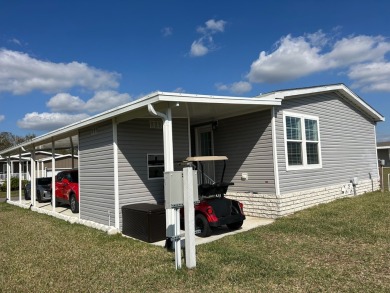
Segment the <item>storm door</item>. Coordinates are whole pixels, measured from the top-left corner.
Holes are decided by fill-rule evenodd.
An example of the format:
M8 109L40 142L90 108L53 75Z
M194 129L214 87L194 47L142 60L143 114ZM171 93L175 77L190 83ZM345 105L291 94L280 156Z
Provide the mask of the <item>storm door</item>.
M213 134L211 125L209 126L204 126L196 128L196 156L213 156L214 154ZM208 162L202 162L204 174L204 182L201 183L207 183L211 184L215 182L215 166L213 161ZM198 171L202 168L198 163ZM202 180L200 175L199 182Z

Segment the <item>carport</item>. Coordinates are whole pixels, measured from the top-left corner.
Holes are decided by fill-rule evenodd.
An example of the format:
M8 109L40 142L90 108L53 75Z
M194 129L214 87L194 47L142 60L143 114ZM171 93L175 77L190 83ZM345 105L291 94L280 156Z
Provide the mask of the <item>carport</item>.
M135 122L146 122L151 133L155 131L162 131L157 136L141 133L146 143L162 142L162 152L164 159L164 171L174 171L176 155L180 153L182 158L190 156L201 143L197 140L205 133L204 138L211 140L204 131L217 128L219 120L266 110L270 113L273 106L281 104L280 100L272 98L253 98L182 94L174 93L156 92L138 100L43 135L15 147L1 151L0 155L7 158L23 151L31 152L31 166L35 166L35 151L44 150L53 152L52 163L53 167L52 184L55 184L55 163L54 154L57 149L72 149L72 155L77 152L79 159L78 167L80 179L80 211L77 216L80 221L84 220L94 222L104 226L110 226L120 230L121 226L121 216L120 209L122 205L141 200L150 202L155 199L151 196L137 199L128 195L129 191L123 185L127 175L123 166L127 159L125 152L128 151L127 137L137 126ZM31 175L32 193L30 207L40 209L48 208L39 206L36 201L36 192L35 183L36 173L34 167ZM168 210L167 215L167 229L173 226L175 216ZM174 127L180 127L180 144L174 143ZM11 203L10 176L7 176L7 200ZM51 212L58 213L55 207L55 194L53 194ZM23 204L22 199L21 178L19 188L19 203ZM103 171L108 175L103 182L102 177ZM141 178L142 174L135 170L135 175ZM7 174L11 174L7 163ZM159 189L162 185L163 181L159 181ZM147 181L156 185L156 181ZM101 158L96 157L104 153ZM140 180L141 184L146 183Z
M71 149L72 165L72 169L77 167L74 162L75 154L74 150L78 148L78 136L77 135L72 135L63 138L54 136L49 139L40 139L40 137L28 142L26 142L18 146L2 152L3 156L7 156L7 201L11 203L16 203L22 206L41 209L54 212L53 213L65 214L71 217L78 217L78 215L73 215L67 211L67 208L63 207L56 207L55 200L55 189L53 190L52 203L38 203L36 197L36 181L40 168L38 160L36 160L36 151L46 151L52 153L51 163L52 165L52 183L54 186L55 178L56 154L56 150ZM15 201L11 196L11 183L10 185L11 178L10 173L11 175L10 157L19 155L19 193L18 200ZM26 201L23 197L22 182L22 162L26 161L28 160L31 167L31 172L30 176L31 184L31 199ZM22 152L30 152L31 156L30 159L22 158ZM41 169L41 176L43 173Z

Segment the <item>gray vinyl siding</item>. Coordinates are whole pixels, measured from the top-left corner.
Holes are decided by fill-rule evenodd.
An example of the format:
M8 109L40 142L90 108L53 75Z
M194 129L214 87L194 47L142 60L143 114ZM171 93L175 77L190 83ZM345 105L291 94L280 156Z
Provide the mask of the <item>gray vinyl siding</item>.
M90 220L101 224L110 225L114 225L115 217L114 175L113 137L112 124L110 121L90 128L84 129L79 132L79 167L80 195L80 217L85 220ZM109 216L111 221L109 224Z
M164 179L148 179L147 166L147 154L164 154L163 143L163 129L150 129L150 119L135 119L118 125L118 159L119 181L119 196L120 208L124 205L139 203L155 203L164 204ZM188 157L188 141L187 120L183 119L173 119L173 148L175 161L181 161ZM120 223L122 226L122 213L120 210ZM175 169L179 168L175 163Z
M213 132L214 138L214 151L215 155L225 155L228 157L227 166L225 174L225 181L229 182L234 182L234 186L229 187L229 191L236 192L250 192L268 194L275 194L272 143L271 116L271 110L268 110L221 120L218 123L218 129ZM248 173L249 180L245 181L241 181L241 173ZM216 178L220 179L221 169L216 164Z
M276 131L279 177L281 194L339 184L349 183L353 177L357 177L361 180L368 180L370 171L375 181L378 177L376 155L375 132L375 123L345 100L340 98L333 93L328 93L306 97L284 100L281 107L277 107ZM294 170L286 171L286 160L284 139L283 110L296 113L317 116L319 120L320 137L322 160L322 168L318 169Z

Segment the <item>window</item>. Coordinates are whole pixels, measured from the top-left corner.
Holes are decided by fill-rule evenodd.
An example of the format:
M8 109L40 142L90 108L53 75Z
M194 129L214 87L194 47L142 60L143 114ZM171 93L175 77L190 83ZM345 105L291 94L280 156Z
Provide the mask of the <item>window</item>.
M287 162L287 170L317 168L321 168L320 142L319 135L319 127L318 118L310 116L290 113L284 113L285 131L285 143Z
M164 155L162 154L149 154L148 153L147 158L148 180L149 179L155 179L164 178Z

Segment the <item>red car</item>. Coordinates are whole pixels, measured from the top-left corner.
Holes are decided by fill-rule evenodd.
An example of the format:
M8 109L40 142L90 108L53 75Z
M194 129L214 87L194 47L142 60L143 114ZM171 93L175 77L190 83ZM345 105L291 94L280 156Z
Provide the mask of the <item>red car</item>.
M73 213L79 213L79 187L78 174L78 170L67 170L65 171L59 172L56 176L55 190L55 194L56 204L64 203L70 205L70 208Z

